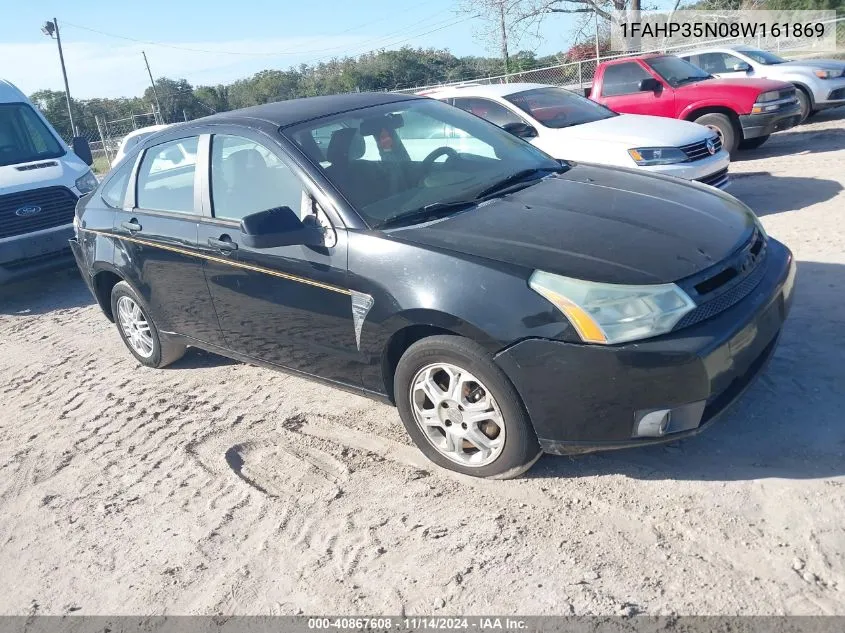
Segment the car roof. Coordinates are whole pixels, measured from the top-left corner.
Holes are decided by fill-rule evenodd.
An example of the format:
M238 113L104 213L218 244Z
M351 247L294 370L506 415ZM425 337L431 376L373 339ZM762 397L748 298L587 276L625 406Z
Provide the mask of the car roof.
M450 86L422 91L416 94L424 96L437 99L463 96L496 96L501 97L529 90L541 88L558 87L549 84L535 83L521 83L516 83L492 84L487 85L477 84L466 84L455 86Z
M10 103L21 102L28 103L29 101L25 94L9 81L0 78L0 103Z
M733 45L715 46L694 49L675 53L679 56L684 56L714 52L737 51L741 52L744 51L753 51L762 50L750 45L738 44L731 44Z
M148 135L167 128L170 127L170 124L157 124L136 129L128 133L124 138L124 140L132 138L138 136Z
M331 115L367 107L410 100L419 99L417 96L379 92L357 93L301 98L270 103L216 114L189 122L179 127L198 123L205 124L246 123L256 120L279 127L285 127Z

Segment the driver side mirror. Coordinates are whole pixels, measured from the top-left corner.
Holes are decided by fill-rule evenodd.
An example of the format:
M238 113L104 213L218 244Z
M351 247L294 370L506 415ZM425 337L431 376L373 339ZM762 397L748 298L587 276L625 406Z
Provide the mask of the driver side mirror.
M72 150L83 162L89 166L93 165L93 158L89 143L86 138L79 136L72 138Z
M501 128L513 135L525 139L534 138L538 136L536 128L523 122L513 122L505 124L505 125Z
M736 72L745 72L747 73L752 71L752 67L748 63L743 61L739 61L733 65L732 70Z
M661 91L663 87L662 83L653 77L649 77L641 80L639 84L639 91L644 92L650 92L657 93Z
M247 246L259 249L298 245L313 246L324 246L324 229L316 222L303 223L290 207L284 206L262 211L245 216L241 221L241 230L243 243Z

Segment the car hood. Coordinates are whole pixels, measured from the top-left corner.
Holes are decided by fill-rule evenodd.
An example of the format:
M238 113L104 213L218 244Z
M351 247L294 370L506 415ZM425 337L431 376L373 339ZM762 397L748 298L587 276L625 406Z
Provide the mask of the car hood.
M714 78L680 86L676 89L676 93L683 93L689 96L699 97L725 91L729 94L731 93L746 92L751 93L755 96L760 93L775 90L780 90L793 87L788 83L774 79L752 78L724 79Z
M560 129L548 128L548 133L554 134L566 139L577 139L607 142L623 145L627 148L654 146L667 147L676 147L705 140L709 136L713 136L712 132L700 125L687 121L654 116L624 114L597 121Z
M0 195L44 187L57 186L73 187L76 180L85 174L90 168L72 152L67 152L63 157L44 159L0 167Z
M567 173L553 176L518 192L487 201L472 209L441 220L386 231L392 238L523 267L528 270L539 269L580 279L621 284L651 284L672 282L687 277L715 264L739 248L750 236L754 227L753 214L740 202L731 196L703 185L688 183L664 176L643 174L632 170L575 164Z

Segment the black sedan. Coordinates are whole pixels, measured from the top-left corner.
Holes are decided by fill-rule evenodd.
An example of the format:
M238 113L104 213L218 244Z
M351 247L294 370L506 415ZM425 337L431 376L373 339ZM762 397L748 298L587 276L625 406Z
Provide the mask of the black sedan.
M77 237L70 243L87 284L133 355L146 367L165 367L192 345L243 361L295 372L395 404L413 441L437 465L481 477L514 477L526 471L543 451L559 454L643 445L685 437L704 428L751 383L771 357L791 302L795 265L788 248L765 234L755 215L737 199L706 185L626 170L560 162L481 118L430 99L387 94L364 94L294 100L227 113L176 126L143 140L77 208Z

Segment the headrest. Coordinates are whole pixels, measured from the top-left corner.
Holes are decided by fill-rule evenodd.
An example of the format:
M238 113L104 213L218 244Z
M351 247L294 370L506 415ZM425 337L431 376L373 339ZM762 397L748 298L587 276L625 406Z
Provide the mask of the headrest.
M333 164L345 163L362 157L365 152L365 143L363 138L357 129L353 128L343 128L332 133L326 154L326 160Z
M376 136L380 134L382 130L394 130L404 126L404 121L402 115L398 114L390 114L383 116L375 117L363 120L360 125L360 132L363 137L369 135Z

